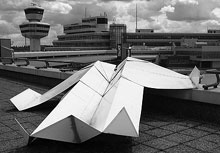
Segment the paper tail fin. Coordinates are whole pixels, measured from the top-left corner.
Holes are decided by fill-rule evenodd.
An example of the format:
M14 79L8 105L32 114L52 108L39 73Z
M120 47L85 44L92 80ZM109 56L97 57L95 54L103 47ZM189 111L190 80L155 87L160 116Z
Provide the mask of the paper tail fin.
M196 87L198 87L198 85L200 82L201 77L200 72L200 70L195 66L193 70L192 71L189 76L191 80Z
M27 145L31 144L36 138L30 136L30 135L19 122L15 117L15 121L18 123L19 127L19 130L24 138Z

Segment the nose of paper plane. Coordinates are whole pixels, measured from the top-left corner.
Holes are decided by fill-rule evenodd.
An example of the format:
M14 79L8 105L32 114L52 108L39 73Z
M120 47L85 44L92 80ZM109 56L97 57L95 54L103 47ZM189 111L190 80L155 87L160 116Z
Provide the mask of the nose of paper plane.
M44 127L40 130L36 129L31 135L31 136L39 138L43 138L48 139L60 141L72 143L80 143L88 140L100 134L101 132L95 129L94 128L75 117L71 115L47 127Z
M136 129L131 120L125 108L124 107L114 119L107 127L104 131L104 133L107 133L114 134L127 136L138 137L139 135L139 130L136 130Z

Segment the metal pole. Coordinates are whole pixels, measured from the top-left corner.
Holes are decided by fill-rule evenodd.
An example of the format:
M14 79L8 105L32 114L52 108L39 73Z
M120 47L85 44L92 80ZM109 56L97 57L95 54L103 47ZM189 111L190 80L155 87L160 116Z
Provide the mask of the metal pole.
M87 8L85 8L85 19L87 16Z
M137 30L137 2L136 5L136 28L135 33Z
M25 48L26 46L26 34L25 36Z

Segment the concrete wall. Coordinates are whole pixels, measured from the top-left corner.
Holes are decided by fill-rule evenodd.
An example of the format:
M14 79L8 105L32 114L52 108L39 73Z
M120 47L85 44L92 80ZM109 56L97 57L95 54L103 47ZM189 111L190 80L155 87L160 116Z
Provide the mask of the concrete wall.
M9 39L0 39L0 57L10 57L11 55L10 51L9 53L8 50L5 48L9 48L10 50L11 46L11 40Z
M57 69L50 68L44 69L36 69L35 67L31 66L23 66L19 67L13 64L8 65L4 65L0 63L0 76L3 77L10 78L14 79L28 82L33 83L40 85L51 87L53 87L59 83L67 78L75 72L62 72Z
M0 39L0 57L12 58L13 56L13 49L11 49L11 40L9 39ZM12 63L12 60L10 59L0 59L1 62L6 63Z

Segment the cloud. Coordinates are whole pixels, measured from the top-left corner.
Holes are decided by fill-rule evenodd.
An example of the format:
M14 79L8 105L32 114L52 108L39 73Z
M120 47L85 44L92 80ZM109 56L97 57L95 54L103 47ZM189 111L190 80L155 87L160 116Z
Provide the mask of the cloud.
M174 8L174 12L167 12L167 17L169 20L178 21L186 21L191 22L195 21L208 20L213 18L212 10L216 8L216 7L220 7L220 1L214 0L208 0L210 1L204 0L175 0L172 4L172 5L175 9Z
M178 0L178 2L186 5L189 4L198 5L199 4L198 0Z
M0 12L2 15L1 14L1 19L7 21L7 22L12 24L16 27L26 20L25 15L23 11L7 11L1 12L0 10Z
M216 8L212 10L211 13L218 18L220 18L220 8Z
M66 14L61 13L60 11L56 11L52 12L47 10L45 10L44 19L44 21L50 23L51 25L62 24L62 25L75 23L76 22L80 22L83 17L85 17L85 7L87 10L87 16L96 16L104 13L105 12L107 13L109 20L112 20L115 15L117 14L116 9L114 6L115 5L110 6L103 4L98 5L95 3L90 4L78 3L74 4L76 5L71 5L72 9Z
M216 20L206 20L208 21L203 21L201 24L202 27L204 27L204 29L219 29L220 25L220 23Z
M174 12L175 10L175 8L170 5L166 6L163 6L165 7L161 8L160 12L164 13L169 12Z
M67 14L72 10L72 6L69 4L61 2L53 1L49 2L47 1L43 1L45 2L41 3L41 5L44 9L53 13L56 13Z
M13 46L24 46L25 44L25 38L19 33L15 33L13 34L5 35L4 38L12 39L11 40L12 47ZM28 39L27 42L29 42Z
M33 0L0 0L0 5L1 3L0 8L0 10L3 11L3 10L10 11L20 11L22 10L29 5L32 1Z
M0 34L2 35L6 35L16 33L20 32L19 31L16 27L15 28L13 24L9 23L8 22L4 20L0 20Z
M114 1L121 2L126 2L127 3L132 1L134 0L99 0L99 2L110 2ZM149 0L145 0L147 1Z
M7 38L12 39L12 41L19 45L20 45L20 40L22 40L22 36L21 35L20 30L11 23L8 23L8 22L4 20L0 20L0 38Z
M167 16L169 20L180 21L192 21L205 20L210 18L208 10L204 10L202 6L203 5L196 5L189 3L187 3L177 2L176 5L172 6L175 8L173 12L167 12Z

